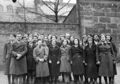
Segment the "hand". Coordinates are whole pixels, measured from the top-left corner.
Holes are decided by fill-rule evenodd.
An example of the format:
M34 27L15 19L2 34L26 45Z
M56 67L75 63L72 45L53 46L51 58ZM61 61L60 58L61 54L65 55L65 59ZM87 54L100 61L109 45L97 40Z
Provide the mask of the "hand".
M83 63L85 64L86 67L87 65L87 63Z
M22 55L21 54L17 54L17 55L16 59L19 60L20 59Z
M60 64L60 61L57 61L57 64Z
M17 57L21 57L22 55L21 54L17 54Z
M70 63L72 64L72 60Z
M85 63L85 61L82 62Z
M98 61L97 63L99 66L100 62L100 61Z
M40 62L44 62L44 59L39 59Z
M49 63L52 63L51 59L50 61L49 59Z

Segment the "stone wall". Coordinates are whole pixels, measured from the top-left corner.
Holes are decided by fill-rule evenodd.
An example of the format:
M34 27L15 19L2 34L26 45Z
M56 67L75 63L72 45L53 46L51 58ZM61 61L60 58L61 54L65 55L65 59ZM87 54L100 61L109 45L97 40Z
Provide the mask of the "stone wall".
M117 42L119 42L120 40L120 4L119 0L79 0L79 4L78 5L80 13L80 18L81 16L80 21L81 27L83 30L83 34L90 34L93 33L91 34L95 33L93 34L107 33L111 33L114 41Z
M71 32L69 33L75 36L79 36L78 33L78 29L79 29L77 24L67 24L53 23L33 23L35 22L31 23L26 23L26 25L24 23L22 22L0 22L0 34L6 34L18 32L23 32L27 31L27 33L31 33L38 32L44 34L52 34L57 35L64 34L68 32ZM24 27L26 26L26 28Z

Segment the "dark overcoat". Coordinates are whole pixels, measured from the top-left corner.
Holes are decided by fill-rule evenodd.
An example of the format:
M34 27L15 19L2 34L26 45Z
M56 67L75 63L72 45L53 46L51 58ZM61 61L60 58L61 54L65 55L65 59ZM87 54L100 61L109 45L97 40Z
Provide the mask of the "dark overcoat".
M4 46L3 55L3 59L5 62L5 74L8 75L9 73L10 64L11 60L11 56L12 44L10 43L6 43Z
M26 55L27 61L27 70L28 74L35 75L35 72L36 64L35 60L33 56L34 45L29 45L28 43L27 47L27 51Z
M50 75L53 76L58 76L60 71L60 64L57 64L58 60L60 63L60 59L61 55L59 54L61 54L60 49L57 45L54 47L51 45L49 48L49 61L51 61L51 63L49 63Z
M112 49L111 45L105 43L103 44L99 44L98 47L98 53L97 60L101 61L100 62L99 69L99 76L105 76L112 77L114 74L114 66L113 68L114 61L113 63L114 58L112 54Z
M112 41L111 43L113 52L114 52L115 57L115 61L116 61L117 55L117 50L116 46ZM117 75L117 70L116 63L113 64L114 71L114 75Z
M72 66L71 66L73 74L76 75L83 75L84 74L84 70L83 57L83 51L82 47L78 46L79 47L72 46L70 52L71 52L71 56Z
M17 75L22 75L27 73L27 64L26 57L27 47L26 43L21 41L22 42L15 42L12 46L12 50L11 54L12 54L10 66L10 74ZM23 56L19 59L16 59L17 54L21 54Z
M85 49L84 54L85 52L84 56L85 54L84 58L85 56L85 63L87 64L85 68L85 72L87 77L93 78L97 78L98 74L97 67L96 61L97 63L96 58L96 46L94 45L93 44L90 48L89 44Z

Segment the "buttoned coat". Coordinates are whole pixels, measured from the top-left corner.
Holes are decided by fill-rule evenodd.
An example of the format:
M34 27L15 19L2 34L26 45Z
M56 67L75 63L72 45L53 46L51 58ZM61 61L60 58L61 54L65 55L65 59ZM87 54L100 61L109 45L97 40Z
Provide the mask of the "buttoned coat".
M84 74L84 70L83 57L83 51L82 47L78 46L79 47L72 46L70 51L71 53L71 58L72 66L71 64L72 71L74 75L83 75Z
M114 67L113 66L114 62L113 64L114 58L112 53L112 49L111 45L107 44L99 44L98 47L98 53L97 60L101 61L100 62L99 69L99 75L101 76L105 76L112 77L114 74Z
M64 46L62 46L60 47L61 53L61 60L60 58L61 62L60 67L60 72L63 72L70 73L71 71L70 56L70 48L72 48L68 45Z
M48 58L49 50L47 46L45 46L41 45L43 46L38 46L34 49L33 54L34 57L36 61L36 77L45 77L49 76L49 71L47 59ZM38 60L40 59L44 59L44 61L43 62Z
M57 45L54 47L51 45L49 48L49 61L51 61L51 63L49 63L50 75L53 76L58 76L60 72L60 64L61 63L57 64L58 60L60 63L60 59L61 55L60 49Z
M11 54L12 54L11 58L10 69L10 74L18 75L22 75L27 73L27 64L26 57L27 47L26 43L25 43L21 41L19 42L15 42L12 46L12 50ZM19 59L16 59L17 54L21 54L23 56Z
M84 56L85 54L84 58L85 56L84 60L85 58L85 63L87 64L85 68L85 72L87 77L90 78L88 77L93 78L97 78L98 74L98 72L97 68L98 70L97 66L96 61L97 63L96 58L96 48L98 48L94 45L93 44L90 48L89 44L85 49L84 54L85 52Z

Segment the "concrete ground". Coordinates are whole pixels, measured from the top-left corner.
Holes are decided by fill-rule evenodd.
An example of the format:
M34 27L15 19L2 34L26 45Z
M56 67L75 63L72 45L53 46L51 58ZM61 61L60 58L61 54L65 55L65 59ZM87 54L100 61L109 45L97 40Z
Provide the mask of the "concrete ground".
M5 76L3 71L0 71L0 84L8 84L7 79L7 77ZM120 84L120 64L117 65L117 70L118 74L115 78L115 84Z

